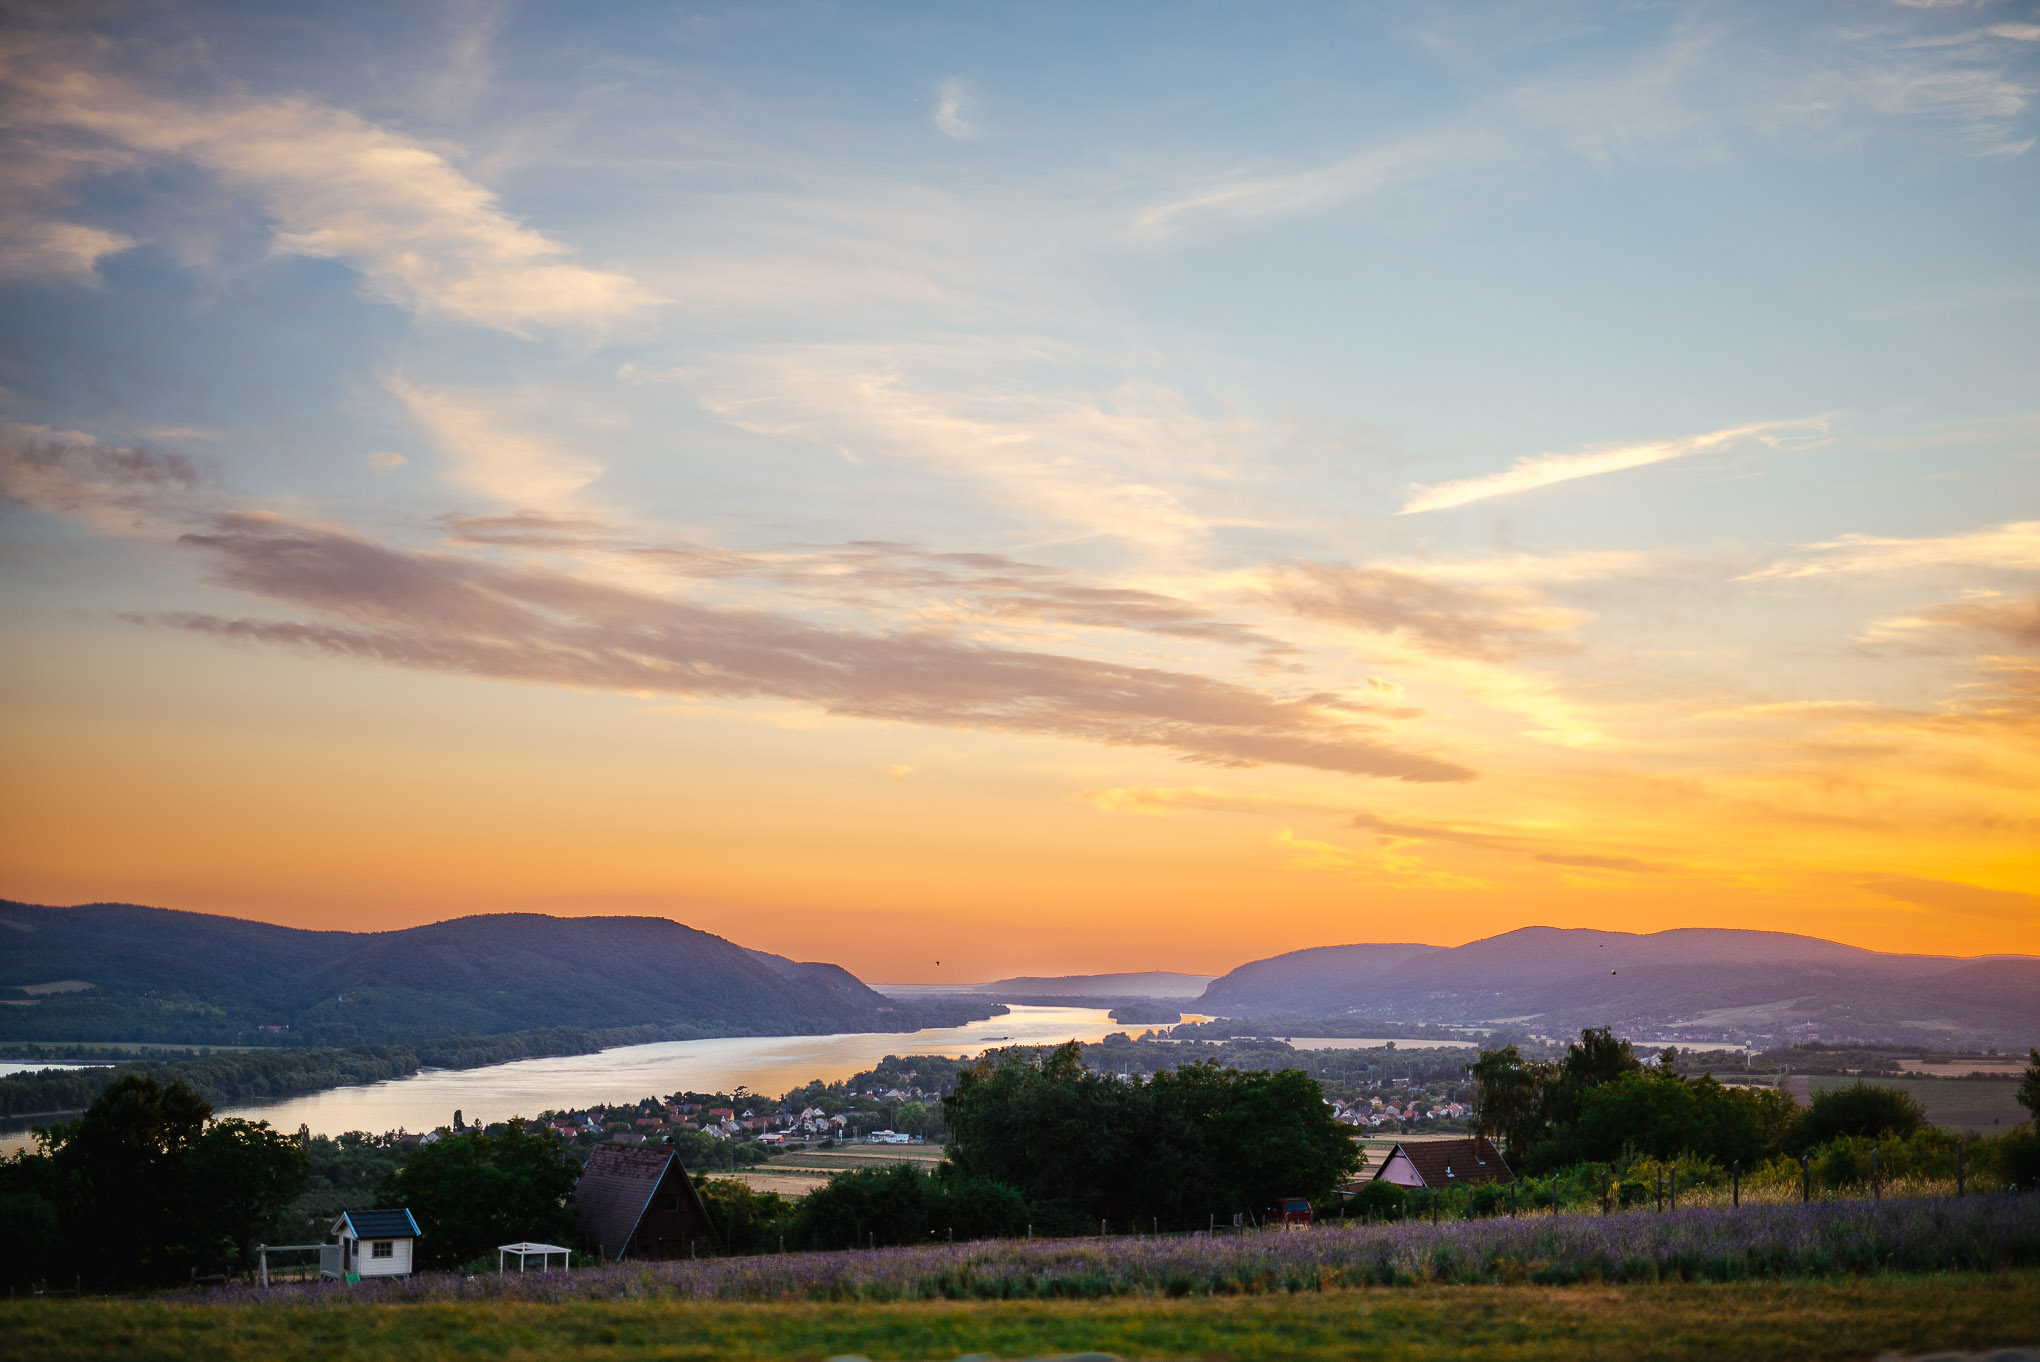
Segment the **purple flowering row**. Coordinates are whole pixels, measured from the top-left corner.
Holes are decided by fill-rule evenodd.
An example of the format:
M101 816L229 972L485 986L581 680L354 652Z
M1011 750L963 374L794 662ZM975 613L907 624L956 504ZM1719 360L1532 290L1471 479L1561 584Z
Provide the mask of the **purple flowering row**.
M465 1277L448 1273L366 1282L225 1287L203 1298L217 1303L488 1300L552 1301L649 1297L726 1301L1070 1298L1274 1293L1413 1282L1730 1280L1888 1272L1987 1270L2040 1264L2040 1197L1995 1195L1957 1200L1923 1199L1683 1210L1667 1214L1570 1215L1249 1233L1094 1240L997 1241L656 1263L626 1263L573 1271Z

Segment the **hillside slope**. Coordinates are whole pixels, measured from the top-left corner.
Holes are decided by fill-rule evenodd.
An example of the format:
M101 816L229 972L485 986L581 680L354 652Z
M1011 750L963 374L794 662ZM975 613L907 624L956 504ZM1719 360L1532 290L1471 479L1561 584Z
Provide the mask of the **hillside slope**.
M530 914L482 915L382 933L313 932L201 914L117 904L52 907L0 902L0 986L1 1039L144 1040L232 1043L281 1038L325 1044L519 1031L552 1026L607 1027L656 1024L704 1035L914 1030L915 1014L872 991L840 967L766 959L722 938L658 917L557 918ZM90 984L90 989L25 993L14 990L65 981Z
M1237 1017L1361 1017L1404 1022L1502 1022L1556 1035L1594 1024L1686 1040L1763 1041L1818 1039L2021 1047L2040 1037L2040 959L2024 957L1959 958L1887 954L1787 933L1717 929L1680 929L1650 934L1530 927L1452 948L1403 945L1358 945L1304 950L1249 963L1214 981L1200 1001L1201 1009Z

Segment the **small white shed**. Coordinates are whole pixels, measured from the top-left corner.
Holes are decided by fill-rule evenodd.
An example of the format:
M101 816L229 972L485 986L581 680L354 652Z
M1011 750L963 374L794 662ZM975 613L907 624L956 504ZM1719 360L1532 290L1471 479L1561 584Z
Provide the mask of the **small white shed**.
M321 1275L346 1279L350 1274L359 1278L409 1275L414 1269L414 1244L422 1233L407 1209L343 1211L332 1227L337 1242L321 1251Z

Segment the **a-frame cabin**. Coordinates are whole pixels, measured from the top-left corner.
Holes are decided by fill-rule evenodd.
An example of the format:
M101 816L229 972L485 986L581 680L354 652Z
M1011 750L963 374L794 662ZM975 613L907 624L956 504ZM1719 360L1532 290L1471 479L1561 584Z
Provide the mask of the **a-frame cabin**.
M581 1226L596 1242L604 1261L673 1259L695 1256L699 1248L720 1249L722 1242L688 1174L670 1149L603 1144L591 1154L575 1190L571 1205Z

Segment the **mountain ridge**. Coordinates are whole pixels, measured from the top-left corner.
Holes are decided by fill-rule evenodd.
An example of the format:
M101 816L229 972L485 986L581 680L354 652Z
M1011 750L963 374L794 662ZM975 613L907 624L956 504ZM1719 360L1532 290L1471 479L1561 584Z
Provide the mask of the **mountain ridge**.
M276 1040L340 1044L501 1033L553 1026L612 1027L655 1023L699 1035L790 1034L916 1030L917 1014L870 989L840 966L773 957L663 917L562 917L540 914L477 914L383 932L308 930L180 910L111 903L56 907L0 900L0 995L15 1005L0 1007L0 1039L145 1040L153 1035L108 1033L139 1026L175 1041L216 1044ZM90 990L36 996L20 990L57 980L83 980Z
M2009 955L1963 957L1887 953L1792 933L1726 928L1677 928L1649 934L1533 925L1453 947L1376 943L1309 948L1247 963L1214 981L1199 1000L1201 1009L1243 1018L1364 1016L1398 1022L1531 1024L1558 1032L1605 1024L1626 1032L1687 1033L1695 1040L1740 1041L1833 1038L1917 1043L1956 1038L2021 1045L2040 1032L2040 957Z

